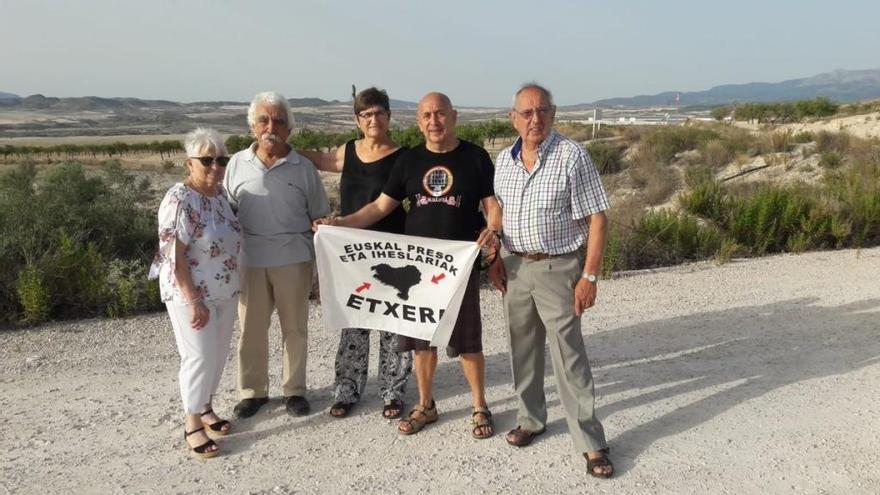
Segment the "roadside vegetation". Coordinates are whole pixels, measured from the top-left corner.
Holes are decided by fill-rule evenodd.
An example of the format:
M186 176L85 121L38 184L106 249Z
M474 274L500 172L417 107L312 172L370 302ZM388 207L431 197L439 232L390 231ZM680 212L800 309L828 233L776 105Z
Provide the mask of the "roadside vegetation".
M711 110L711 115L718 121L729 119L740 121L751 121L759 123L788 123L799 122L809 119L816 119L837 116L844 116L864 114L880 111L880 100L842 104L837 104L824 97L818 97L813 99L788 102L760 103L744 103L717 107Z
M608 151L604 143L594 155L607 188L614 199L610 213L611 226L603 270L606 276L618 271L654 267L708 259L725 261L734 256L757 256L772 253L873 246L880 245L880 141L860 139L841 132L792 133L773 129L756 133L722 124L667 127L634 127L623 129L622 138L628 144L620 156L620 169L602 167ZM748 174L770 168L776 171L775 180L754 178Z
M147 179L138 179L122 169L117 162L109 161L98 175L87 175L81 164L65 163L50 169L38 179L36 166L30 161L0 175L0 316L0 323L17 323L36 324L47 320L94 316L124 316L159 307L158 284L146 279L147 269L156 245L156 215L148 205L154 194Z
M828 131L796 132L769 127L756 132L712 122L670 126L606 126L594 140L590 124L559 123L559 131L586 144L611 198L610 229L603 271L607 277L621 271L671 265L698 260L726 261L733 257L880 245L880 142ZM97 173L81 164L91 158L150 152L160 155L159 171L172 168L171 156L180 153L178 142L157 142L140 145L67 145L63 148L6 147L6 162L19 163L0 174L0 325L36 324L47 320L96 316L124 316L161 307L156 282L146 280L147 269L156 247L156 209L160 192L149 181L123 169L118 160L105 160ZM511 139L516 133L506 121L463 124L457 128L461 137L494 148L496 139ZM330 149L356 137L354 132L332 133L305 129L290 138L295 148ZM395 141L412 147L422 141L417 127L393 130ZM250 145L251 137L232 135L226 140L230 153Z

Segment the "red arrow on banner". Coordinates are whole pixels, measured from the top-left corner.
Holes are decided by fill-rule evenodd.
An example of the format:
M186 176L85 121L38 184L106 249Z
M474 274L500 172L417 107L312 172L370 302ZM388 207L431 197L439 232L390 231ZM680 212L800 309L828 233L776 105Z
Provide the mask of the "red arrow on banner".
M439 275L432 276L431 281L433 282L432 283L436 284L445 277L445 274L444 273L440 273Z
M359 293L370 288L371 286L371 284L367 282L364 282L361 286L356 289L356 293L357 291Z

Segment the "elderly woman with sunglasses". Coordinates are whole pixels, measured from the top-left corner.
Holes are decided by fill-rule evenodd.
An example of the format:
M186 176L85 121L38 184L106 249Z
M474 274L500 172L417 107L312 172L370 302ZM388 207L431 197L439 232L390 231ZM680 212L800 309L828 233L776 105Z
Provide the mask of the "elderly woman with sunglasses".
M159 250L151 268L150 276L159 278L161 295L169 313L180 358L179 384L185 415L184 442L193 455L199 458L213 457L219 453L219 446L210 438L230 433L231 423L218 417L212 410L212 397L218 386L229 349L240 289L239 258L242 235L240 225L227 200L221 185L228 160L222 139L215 130L197 128L185 137L186 165L190 174L185 180L172 186L166 194L159 207Z

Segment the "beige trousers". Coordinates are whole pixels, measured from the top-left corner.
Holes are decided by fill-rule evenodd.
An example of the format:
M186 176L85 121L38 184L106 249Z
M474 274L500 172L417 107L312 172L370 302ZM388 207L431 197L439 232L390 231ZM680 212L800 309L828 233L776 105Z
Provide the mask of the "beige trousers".
M286 397L295 395L304 396L306 391L306 375L308 316L308 299L311 283L313 261L275 267L245 267L239 307L239 316L242 328L238 349L238 381L241 398L259 398L268 397L269 381L269 346L268 331L273 310L277 309L280 322L282 338L282 394Z

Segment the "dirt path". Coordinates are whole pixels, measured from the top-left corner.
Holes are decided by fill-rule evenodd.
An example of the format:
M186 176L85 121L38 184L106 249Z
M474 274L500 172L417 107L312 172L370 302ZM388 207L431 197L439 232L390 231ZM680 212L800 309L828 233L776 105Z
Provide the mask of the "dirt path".
M617 469L617 478L603 482L586 476L584 461L573 453L552 376L546 382L550 420L547 434L526 450L507 447L502 434L517 424L498 295L483 291L488 395L500 435L482 442L469 438L469 397L457 364L442 356L437 377L440 421L414 437L399 437L393 423L380 419L375 381L368 382L368 398L346 419L334 420L325 413L330 404L336 336L320 328L320 307L312 308L308 383L314 414L304 418L289 418L276 398L255 417L235 424L236 433L220 443L225 455L203 463L189 458L183 449L181 415L176 379L177 357L166 315L158 314L123 320L92 320L0 333L0 493L456 493L731 493L877 493L880 484L880 304L880 248L737 261L721 266L700 264L632 275L600 283L599 304L584 317L586 342L596 377L599 414L604 421ZM230 359L214 406L225 416L235 403L235 359ZM273 328L273 378L279 376L278 332Z

